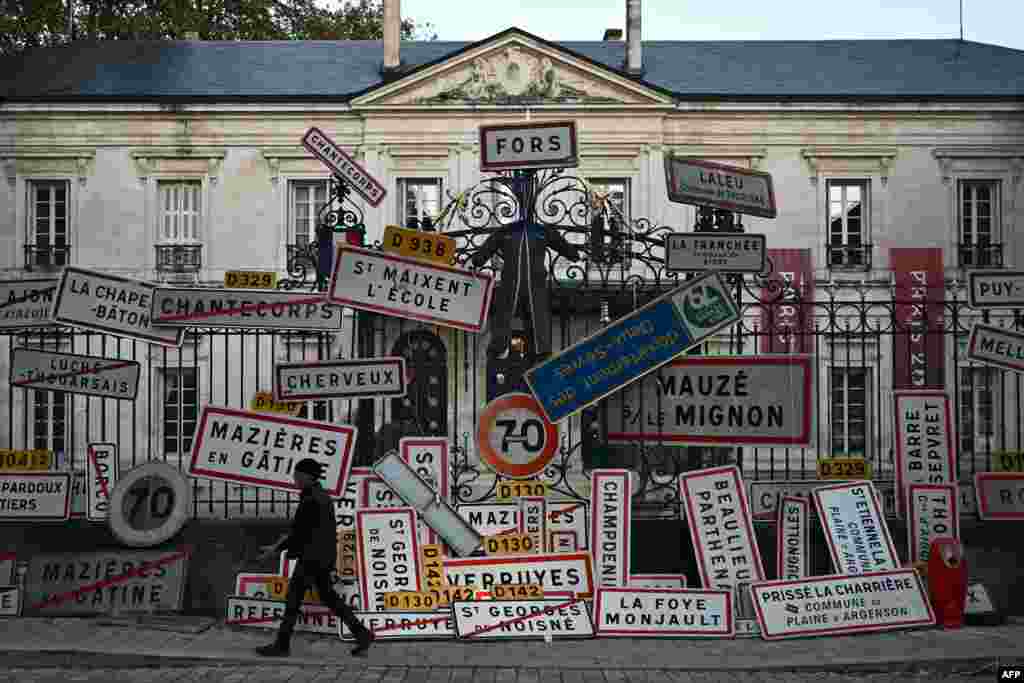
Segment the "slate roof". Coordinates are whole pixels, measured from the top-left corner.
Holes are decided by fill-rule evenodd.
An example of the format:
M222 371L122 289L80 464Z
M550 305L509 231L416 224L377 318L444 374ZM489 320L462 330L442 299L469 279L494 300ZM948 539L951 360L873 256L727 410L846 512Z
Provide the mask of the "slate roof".
M1024 51L976 42L951 40L843 40L835 41L645 41L643 45L644 73L636 80L681 99L722 98L819 99L991 98L1014 99L1024 97ZM76 42L68 46L34 49L0 62L0 99L37 101L102 100L268 100L303 98L348 100L381 84L382 41L265 41L261 42L143 41ZM587 41L550 42L514 28L477 43L438 41L401 43L400 53L404 63L412 69L421 68L514 31L621 73L625 42Z

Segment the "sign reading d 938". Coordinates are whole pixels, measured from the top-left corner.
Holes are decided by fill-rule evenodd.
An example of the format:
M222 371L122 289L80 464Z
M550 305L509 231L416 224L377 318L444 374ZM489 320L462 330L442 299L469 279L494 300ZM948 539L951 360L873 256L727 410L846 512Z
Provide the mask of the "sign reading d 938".
M693 280L658 298L524 373L526 382L551 422L559 422L667 363L675 357L739 319L739 313L730 292L717 273L712 272Z

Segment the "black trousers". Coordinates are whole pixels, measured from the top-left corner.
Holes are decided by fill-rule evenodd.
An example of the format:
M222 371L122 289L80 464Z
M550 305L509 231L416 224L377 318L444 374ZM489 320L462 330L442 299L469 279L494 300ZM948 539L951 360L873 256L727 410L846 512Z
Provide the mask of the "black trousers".
M288 647L299 615L303 597L307 587L311 585L316 587L321 603L331 609L343 622L356 637L366 629L355 615L351 607L341 600L334 590L331 580L331 568L317 563L307 563L300 560L295 566L289 581L286 607L278 635L278 644L284 647Z

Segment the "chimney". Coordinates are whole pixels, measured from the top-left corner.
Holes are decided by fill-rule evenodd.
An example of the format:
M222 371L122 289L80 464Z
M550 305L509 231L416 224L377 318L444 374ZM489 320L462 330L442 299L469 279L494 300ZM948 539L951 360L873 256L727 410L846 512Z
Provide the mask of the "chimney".
M627 52L626 66L628 71L633 74L640 74L642 70L641 13L641 0L627 0L626 34Z
M400 0L383 0L383 37L384 59L383 65L385 73L397 71L400 65L400 31L401 25Z
M73 0L67 0L66 13L66 32L68 41L72 41L74 39L73 32Z
M613 28L606 29L604 34L603 41L618 41L622 39L623 32L621 29Z

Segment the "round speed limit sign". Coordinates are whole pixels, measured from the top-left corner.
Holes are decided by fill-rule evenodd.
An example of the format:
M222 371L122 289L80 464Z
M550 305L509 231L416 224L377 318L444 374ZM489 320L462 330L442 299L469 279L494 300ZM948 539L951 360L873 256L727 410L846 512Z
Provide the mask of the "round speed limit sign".
M481 459L497 473L515 479L529 478L541 472L554 456L558 441L558 428L548 421L539 404L532 395L524 393L511 393L499 397L487 404L479 420L477 439Z

